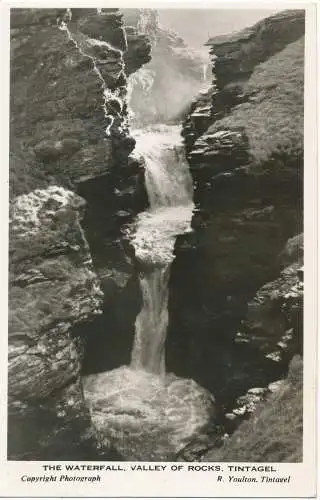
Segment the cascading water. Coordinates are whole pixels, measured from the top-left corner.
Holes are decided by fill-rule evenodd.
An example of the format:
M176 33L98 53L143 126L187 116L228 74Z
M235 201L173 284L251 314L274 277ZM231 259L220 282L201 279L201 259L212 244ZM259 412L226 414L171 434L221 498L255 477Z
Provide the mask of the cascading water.
M170 267L174 257L174 244L177 235L189 231L193 207L192 194L192 179L183 152L182 140L177 126L159 126L149 128L143 131L136 131L135 135L137 142L136 149L145 158L145 180L150 206L149 210L138 215L132 240L137 260L144 266L145 270L140 276L140 283L143 299L143 307L136 320L135 327L136 331L132 353L131 367L149 371L158 374L165 375L165 358L164 347L168 322L168 285L170 274Z
M179 126L155 125L131 132L136 140L136 151L143 156L145 163L145 182L149 200L149 209L138 215L127 231L126 237L134 248L142 295L142 308L136 319L135 330L130 366L122 366L110 371L87 376L83 381L85 397L90 408L92 421L102 439L106 438L127 460L173 460L180 451L199 437L203 444L208 437L215 412L214 399L210 393L192 380L165 373L165 344L168 322L168 303L170 270L174 257L174 247L177 236L190 231L193 208L193 195L192 180L185 157ZM153 79L149 77L145 80L152 85ZM128 83L134 85L132 77Z

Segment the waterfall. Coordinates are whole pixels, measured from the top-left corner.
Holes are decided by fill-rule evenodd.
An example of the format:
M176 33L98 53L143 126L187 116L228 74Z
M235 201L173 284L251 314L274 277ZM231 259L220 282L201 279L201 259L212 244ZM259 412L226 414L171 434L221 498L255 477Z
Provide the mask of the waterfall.
M158 103L152 100L155 73L146 67L129 78L129 86L126 100L132 134L136 141L135 153L143 157L145 164L145 185L149 200L149 209L137 215L126 229L126 242L131 241L130 255L135 254L135 267L139 274L142 303L141 309L135 320L135 332L130 366L120 366L110 371L90 375L83 380L85 398L89 407L92 422L99 435L118 450L125 460L171 460L199 435L203 444L203 436L210 432L215 411L214 400L211 394L192 380L165 373L165 346L168 324L168 308L170 273L174 255L175 242L178 235L191 231L191 222L193 210L193 188L191 175L185 157L179 126L149 125L159 118ZM134 130L133 123L142 128ZM136 85L140 92L134 92ZM164 95L162 103L166 104ZM142 129L144 123L149 124Z
M132 353L132 359L131 366L136 369L144 369L151 372L163 375L165 372L165 363L164 348L168 319L168 285L170 270L170 263L156 269L140 277L140 283L143 299L143 307L136 320L136 332L134 346Z
M137 260L142 264L143 270L140 274L140 284L143 300L142 308L136 320L135 327L135 336L131 359L131 366L135 369L141 369L164 376L165 370L165 352L164 348L168 323L168 288L171 264L174 258L174 246L177 235L190 231L193 206L192 198L193 194L191 174L184 156L179 127L162 125L133 133L137 141L136 149L145 158L145 180L150 206L149 210L138 215L131 238L134 247Z

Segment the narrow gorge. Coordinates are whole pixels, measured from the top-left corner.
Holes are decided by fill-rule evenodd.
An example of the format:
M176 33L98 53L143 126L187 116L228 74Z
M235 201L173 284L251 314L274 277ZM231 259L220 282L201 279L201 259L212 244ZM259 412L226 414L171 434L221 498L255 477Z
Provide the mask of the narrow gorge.
M303 295L302 174L303 152L303 65L304 11L285 11L269 17L240 32L208 39L206 51L191 49L178 34L161 25L155 9L108 9L11 9L10 244L9 395L8 458L15 460L264 461L300 461L302 436L302 317ZM288 404L286 417L270 414L270 408ZM274 441L282 443L280 451Z

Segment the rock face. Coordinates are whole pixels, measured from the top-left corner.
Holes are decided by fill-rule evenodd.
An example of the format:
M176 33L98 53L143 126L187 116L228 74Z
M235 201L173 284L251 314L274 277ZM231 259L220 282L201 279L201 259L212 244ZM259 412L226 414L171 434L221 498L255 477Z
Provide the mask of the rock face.
M217 405L222 410L221 423L227 426L225 416L239 406L236 400L252 388L263 389L270 383L286 376L289 361L294 354L301 353L302 337L301 321L302 309L302 247L300 234L302 230L303 119L304 11L285 11L262 21L241 33L213 39L208 42L214 59L215 84L195 99L184 122L183 131L189 163L194 181L196 210L193 219L194 232L179 238L176 245L176 258L172 267L169 304L170 322L167 343L167 367L181 377L188 375L215 394Z
M126 26L127 37L130 42L132 26L137 28L140 33L148 36L152 44L151 61L130 77L131 88L130 95L130 106L134 112L133 122L140 126L152 123L160 123L177 122L188 107L190 101L202 87L207 84L210 73L207 69L209 61L201 52L189 48L181 37L160 25L157 11L153 9L122 9Z
M79 196L62 188L52 186L45 190L36 190L28 194L17 197L11 206L10 243L9 349L9 433L14 435L21 419L31 422L36 413L44 416L39 429L33 424L30 428L31 437L22 437L19 430L20 439L9 440L9 457L14 458L26 456L35 449L38 456L44 457L52 444L50 436L54 427L58 427L60 435L55 444L58 448L65 438L68 442L75 429L80 428L84 439L83 433L89 425L88 413L84 405L80 383L82 348L80 339L73 336L74 326L82 322L90 322L95 316L100 314L103 296L97 277L93 270L89 249L80 225L85 203ZM77 442L63 453L66 458L74 453L74 446L81 446ZM54 392L54 401L49 397ZM27 447L29 439L31 450ZM36 439L33 433L39 433Z
M126 124L126 86L128 70L125 66L124 58L125 50L134 52L135 59L140 66L149 60L150 45L146 37L140 36L139 52L125 45L125 37L121 14L113 9L104 9L100 15L93 9L73 9L68 17L62 9L11 9L11 147L13 158L12 169L12 191L15 196L36 187L52 184L52 177L55 182L68 187L73 187L80 182L107 174L124 163L134 146L134 140L129 136ZM109 134L105 136L104 131L110 123L110 116L114 119ZM67 26L68 30L59 28Z
M303 305L303 271L301 262L297 261L282 270L278 279L263 286L249 303L247 315L243 325L244 333L238 332L236 341L247 342L251 339L253 344L269 358L278 361L282 360L283 356L291 358L297 351L302 355L303 343L302 333L303 325L303 319L302 315Z
M93 423L102 439L112 443L126 460L141 460L145 461L174 460L179 453L194 440L198 441L209 441L212 420L215 414L214 399L210 393L191 380L179 378L172 374L167 374L164 379L155 374L137 370L133 370L128 367L121 367L111 371L87 377L84 382L85 397L89 405Z
M10 238L12 273L10 288L10 360L9 457L83 459L98 456L112 457L110 450L97 452L95 437L91 434L89 414L84 404L79 376L81 368L93 369L84 357L84 342L89 359L92 353L90 333L96 331L98 336L111 329L113 320L103 313L110 311L119 311L119 296L123 290L125 297L133 293L136 299L125 320L133 324L139 302L139 290L132 265L126 258L121 242L121 227L146 205L143 163L132 155L135 143L129 132L127 122L127 79L131 72L150 60L150 44L146 36L136 33L128 44L121 13L116 9L61 9L11 9L11 69L10 192L12 200L12 218ZM21 422L26 429L26 421L30 430L29 434L17 430ZM135 68L126 65L128 55L135 60ZM133 337L132 327L125 330Z
M38 190L16 198L12 206L10 263L12 272L10 296L12 304L10 315L10 342L9 391L13 396L29 398L46 396L55 389L64 385L79 374L80 367L76 344L70 336L71 329L75 324L88 320L101 312L102 293L96 276L93 270L89 249L79 222L79 210L83 211L84 203L82 199L73 193L57 187L52 187L45 190Z

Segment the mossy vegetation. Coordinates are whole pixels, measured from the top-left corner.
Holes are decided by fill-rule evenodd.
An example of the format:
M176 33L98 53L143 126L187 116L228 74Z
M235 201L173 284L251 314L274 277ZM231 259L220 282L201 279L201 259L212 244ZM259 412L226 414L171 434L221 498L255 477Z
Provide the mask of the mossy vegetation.
M302 156L303 146L303 108L304 102L303 98L304 86L304 37L290 44L284 49L256 67L248 81L243 86L243 90L246 100L234 107L230 113L222 119L217 121L207 131L211 133L223 129L235 129L244 128L249 141L249 152L255 164L261 164L275 157L285 156L291 159Z

